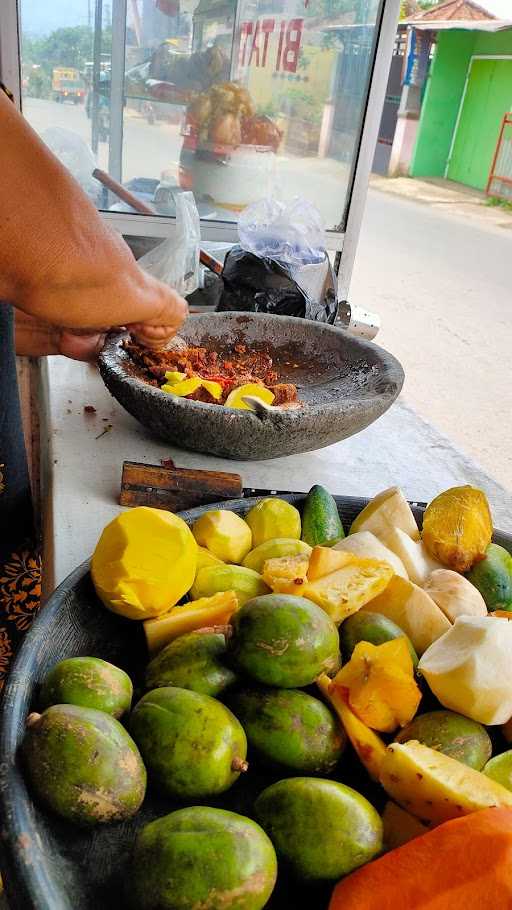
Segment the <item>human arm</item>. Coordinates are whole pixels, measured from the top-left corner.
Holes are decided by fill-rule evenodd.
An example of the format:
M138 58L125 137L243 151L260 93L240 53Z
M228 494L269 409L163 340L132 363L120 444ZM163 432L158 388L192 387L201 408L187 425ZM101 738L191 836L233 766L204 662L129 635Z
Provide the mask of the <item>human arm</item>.
M186 303L178 294L140 269L124 241L105 224L83 191L20 115L5 95L0 91L0 119L2 139L0 143L0 173L5 176L0 183L0 299L7 300L24 313L52 326L91 330L126 324L148 346L162 344L176 332L187 313Z

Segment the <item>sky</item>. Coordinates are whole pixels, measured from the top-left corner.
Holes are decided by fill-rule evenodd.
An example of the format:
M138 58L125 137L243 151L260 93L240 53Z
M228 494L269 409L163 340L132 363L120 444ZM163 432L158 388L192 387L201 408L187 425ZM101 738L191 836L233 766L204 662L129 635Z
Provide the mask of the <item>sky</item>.
M512 20L512 0L477 0L477 2L491 13L500 18Z

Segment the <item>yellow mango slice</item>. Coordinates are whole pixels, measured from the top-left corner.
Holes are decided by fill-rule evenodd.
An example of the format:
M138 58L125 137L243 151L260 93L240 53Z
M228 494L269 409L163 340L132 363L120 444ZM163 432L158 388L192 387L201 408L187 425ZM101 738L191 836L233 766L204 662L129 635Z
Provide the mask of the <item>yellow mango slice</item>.
M449 568L459 572L467 572L476 562L485 558L487 548L491 542L493 529L489 504L483 491L468 485L448 489L435 498L426 508L423 519L422 538L430 554Z
M301 555L288 556L270 559L264 563L262 575L264 581L272 591L278 593L293 594L301 596L306 579L309 563L308 558Z
M164 374L166 380L171 384L175 384L183 381L186 377L186 373L175 371L168 371Z
M309 562L308 577L308 581L314 581L338 570L349 564L353 561L353 555L349 553L323 546L315 546L312 551Z
M350 561L342 568L305 585L303 595L311 600L327 612L335 622L340 622L372 600L386 588L393 575L393 570L388 564L374 560L355 557L350 554L345 554L351 557Z
M106 526L96 546L91 563L91 575L97 594L108 609L130 619L144 619L164 613L177 603L189 589L195 577L197 558L197 545L188 526L181 518L167 511L145 507L138 507L120 514Z
M394 732L398 726L405 726L416 714L421 698L421 693L415 681L413 665L408 646L405 638L399 638L377 645L362 641L357 644L348 663L333 678L332 687L346 691L349 706L359 719L369 727L380 732Z
M268 405L272 405L275 397L273 393L266 387L252 383L248 383L232 390L225 402L225 406L238 409L252 410L251 406L242 400L246 396L250 396L258 398Z
M383 839L386 850L391 850L401 846L413 839L428 832L431 828L392 801L388 801L385 807L382 815L383 829Z
M162 649L166 644L184 634L209 626L226 624L239 607L238 599L234 591L229 591L203 598L175 607L168 613L155 619L144 621L144 630L149 652L153 654Z
M413 583L395 574L383 592L372 601L369 609L373 612L383 614L396 623L410 639L417 653L421 655L434 641L450 629L451 625L449 621L437 605L427 593Z
M186 379L182 381L171 384L165 384L161 386L161 390L169 394L181 397L185 397L195 392L201 386L202 382L200 378L192 377L193 378Z
M216 400L221 400L223 390L221 385L217 382L209 380L201 379L201 386L207 390L212 397Z
M229 510L210 510L193 523L192 532L198 544L207 549L223 562L240 564L252 547L252 532L247 523L237 514Z
M413 740L403 744L393 743L389 745L381 765L380 782L388 794L408 811L422 820L439 823L493 806L512 806L512 793L500 784L455 759Z
M361 721L357 717L349 707L341 691L332 686L332 681L326 674L322 674L315 680L321 692L328 700L341 721L349 739L361 762L373 780L379 781L382 762L386 754L386 746L382 739Z
M196 575L204 567L216 565L224 565L223 561L217 557L207 549L201 546L197 546L197 560Z

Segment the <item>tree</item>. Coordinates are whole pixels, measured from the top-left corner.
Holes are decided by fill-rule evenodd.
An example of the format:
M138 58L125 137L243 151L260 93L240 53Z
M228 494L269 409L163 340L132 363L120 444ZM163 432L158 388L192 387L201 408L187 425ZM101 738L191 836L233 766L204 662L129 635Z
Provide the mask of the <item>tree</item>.
M83 70L85 63L91 61L93 56L94 34L93 29L88 26L78 26L57 29L44 38L36 38L24 37L22 46L23 64L38 64L50 76L54 68L62 66ZM110 25L102 29L102 53L110 54L112 35Z

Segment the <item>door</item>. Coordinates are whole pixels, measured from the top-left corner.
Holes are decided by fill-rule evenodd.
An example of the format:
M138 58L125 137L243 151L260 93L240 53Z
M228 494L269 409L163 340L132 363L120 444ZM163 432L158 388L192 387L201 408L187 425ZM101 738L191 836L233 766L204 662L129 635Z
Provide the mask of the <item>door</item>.
M490 59L474 58L471 65L464 98L446 176L451 179L481 190L485 189L503 115L512 108L512 59Z

